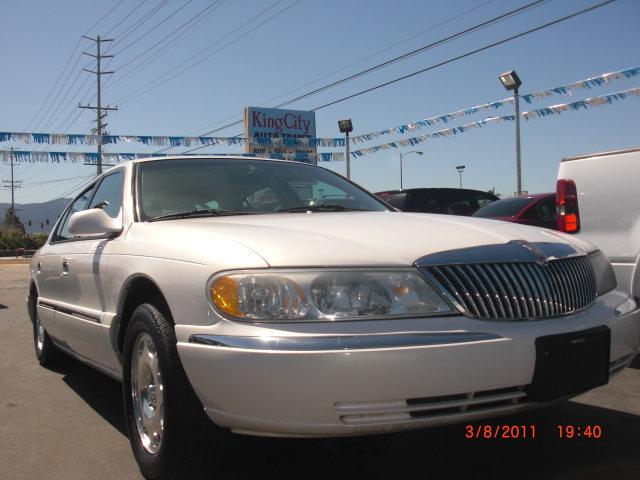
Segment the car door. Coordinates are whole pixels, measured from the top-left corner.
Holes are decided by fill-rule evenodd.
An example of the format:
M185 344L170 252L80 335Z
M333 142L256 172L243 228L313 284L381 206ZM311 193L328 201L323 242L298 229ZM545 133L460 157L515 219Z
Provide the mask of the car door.
M108 327L102 324L103 315L106 310L104 288L104 281L108 264L108 258L113 242L113 235L96 237L72 237L57 243L60 274L59 304L55 314L56 327L69 348L78 354L102 365L114 365L116 361L115 353L110 346ZM121 168L102 178L94 190L87 208L101 208L112 218L122 218L122 204L124 177L124 172ZM71 216L71 211L65 221L65 227L68 233L68 223Z
M68 220L70 215L87 208L96 184L92 184L80 193L69 205L54 228L53 232L47 244L42 247L38 254L36 269L36 274L38 290L38 314L49 334L57 340L63 342L64 338L55 320L55 311L64 300L66 287L68 286L68 281L62 274L61 269L62 263L61 254L63 250L62 243L73 239L68 230Z

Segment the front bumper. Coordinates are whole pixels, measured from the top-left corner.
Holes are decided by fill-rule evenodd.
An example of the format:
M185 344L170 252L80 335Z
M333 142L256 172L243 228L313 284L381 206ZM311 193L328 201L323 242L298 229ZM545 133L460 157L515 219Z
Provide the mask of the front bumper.
M591 308L572 316L531 322L491 322L475 320L463 316L389 321L247 326L224 321L210 327L177 325L178 351L186 372L207 413L215 423L238 432L274 436L331 436L379 433L454 423L513 413L542 405L527 400L524 389L532 380L536 358L535 341L536 337L583 330L605 324L611 329L610 371L615 374L629 364L640 347L640 311L633 301L615 291L599 298Z

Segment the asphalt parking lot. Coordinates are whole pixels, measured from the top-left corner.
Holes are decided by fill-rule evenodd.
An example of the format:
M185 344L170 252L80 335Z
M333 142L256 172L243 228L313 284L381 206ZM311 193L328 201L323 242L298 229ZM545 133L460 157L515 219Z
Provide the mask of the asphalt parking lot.
M219 469L218 479L272 478L401 478L640 479L640 362L637 358L632 366L611 380L610 384L559 405L535 412L484 422L496 425L535 425L537 437L525 439L466 439L463 425L370 438L313 440L259 438L231 436L226 445L226 456ZM0 265L0 479L142 479L131 453L122 416L120 383L70 359L53 369L40 368L33 352L31 327L25 309L27 267L3 261ZM558 438L558 425L601 426L601 438L575 437L571 440Z

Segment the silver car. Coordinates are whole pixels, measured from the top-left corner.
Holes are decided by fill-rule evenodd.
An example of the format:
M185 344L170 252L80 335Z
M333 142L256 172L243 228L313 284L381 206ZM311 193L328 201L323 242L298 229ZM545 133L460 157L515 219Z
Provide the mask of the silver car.
M640 311L634 299L618 290L609 260L589 242L553 231L490 220L393 211L388 205L343 177L320 167L291 162L223 157L172 157L129 162L104 173L73 200L31 263L28 308L34 327L35 352L41 364L53 362L61 351L123 382L126 422L134 455L146 478L177 478L200 475L214 467L222 437L228 430L247 434L297 437L360 435L426 427L504 415L562 400L608 382L610 376L630 364L640 345Z

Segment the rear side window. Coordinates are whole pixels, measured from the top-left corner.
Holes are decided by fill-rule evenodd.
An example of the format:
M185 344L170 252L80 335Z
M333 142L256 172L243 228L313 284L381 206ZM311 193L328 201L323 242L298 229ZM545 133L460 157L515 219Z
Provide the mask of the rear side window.
M510 217L515 215L527 206L532 200L531 198L523 197L514 197L497 201L485 206L473 214L474 217L482 217L486 218L495 217Z
M75 213L86 209L92 194L94 186L93 185L74 200L71 206L67 211L63 220L52 239L53 242L68 240L72 239L73 237L68 230L70 216Z
M450 190L448 192L447 214L469 216L478 209L478 204L474 192L470 192L463 190L458 191Z
M124 177L122 171L118 171L104 178L99 185L91 202L90 208L102 208L111 218L115 218L119 215L122 204L123 186Z
M555 196L544 201L538 206L538 210L541 218L544 220L555 220L556 216L556 201Z
M446 208L446 203L447 201L443 192L435 190L421 190L411 192L407 204L406 211L412 212L435 213L447 213Z

